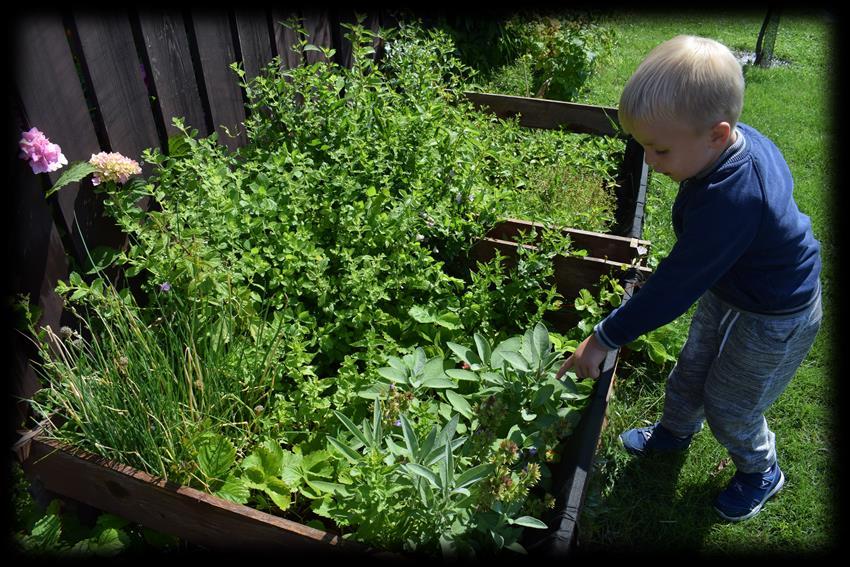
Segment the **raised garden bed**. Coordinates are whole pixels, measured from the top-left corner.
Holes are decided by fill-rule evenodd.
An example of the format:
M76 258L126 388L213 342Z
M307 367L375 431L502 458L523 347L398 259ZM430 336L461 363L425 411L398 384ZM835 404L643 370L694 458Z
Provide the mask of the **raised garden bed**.
M211 549L282 548L304 551L335 551L381 553L342 539L339 535L322 531L213 496L194 489L160 481L140 471L39 438L38 431L30 431L17 449L27 474L50 491ZM556 258L556 286L565 299L576 297L579 288L594 289L602 274L618 277L623 282L626 301L646 268L639 265L646 241L640 241L647 176L642 152L634 141L629 139L619 177L616 235L569 229L563 229L578 249L586 250L586 256ZM550 554L567 552L576 545L578 519L614 378L618 354L614 351L607 357L591 398L576 429L563 445L561 462L552 469L557 501L554 509L545 518L547 530L525 530L524 545L533 553ZM468 97L480 105L494 107L501 116L522 112L521 124L531 127L556 128L612 135L616 109L504 96L467 93ZM497 251L509 258L516 253L519 232L539 230L543 225L512 219L498 224L473 249L472 258L487 259ZM568 301L562 309L549 317L555 331L564 332L576 321L576 313Z

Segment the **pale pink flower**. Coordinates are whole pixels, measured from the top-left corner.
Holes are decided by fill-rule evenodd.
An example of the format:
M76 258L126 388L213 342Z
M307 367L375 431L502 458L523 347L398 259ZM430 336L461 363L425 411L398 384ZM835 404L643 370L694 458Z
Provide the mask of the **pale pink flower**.
M51 143L47 137L40 131L34 127L27 131L22 133L22 137L19 142L19 146L21 150L20 158L28 160L33 172L37 173L52 172L69 163L66 158L62 153L61 148L57 144Z
M104 181L114 181L122 184L126 182L130 176L141 173L141 168L137 162L116 152L109 153L103 152L92 155L89 163L97 169L92 178L92 185L98 185Z

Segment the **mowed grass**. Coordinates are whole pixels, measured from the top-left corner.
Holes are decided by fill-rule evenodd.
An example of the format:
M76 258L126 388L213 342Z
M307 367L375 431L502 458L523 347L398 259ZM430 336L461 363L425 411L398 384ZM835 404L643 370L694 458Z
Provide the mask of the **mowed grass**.
M836 314L839 296L834 275L838 260L835 215L834 82L837 71L832 22L826 14L785 11L782 15L773 55L786 63L767 68L747 67L744 121L769 136L783 152L795 179L795 198L802 211L811 217L816 236L822 244L824 305L825 319L816 343L791 384L767 414L768 424L776 435L779 461L786 475L786 486L755 519L735 524L722 521L712 509L712 500L734 474L734 466L707 426L696 437L686 455L641 461L629 457L619 445L618 435L626 429L655 422L662 413L665 378L669 370L626 361L621 364L597 461L579 522L581 549L591 552L697 553L712 556L821 553L834 547L839 530L837 503L837 365L835 360ZM753 52L764 15L764 11L738 11L726 13L615 13L604 18L604 24L616 30L617 45L605 55L581 103L617 106L622 87L644 56L657 44L680 33L712 37L739 52ZM678 186L663 176L652 176L650 181L644 237L651 240L660 258L675 242L669 214ZM690 312L672 324L684 339L690 319Z

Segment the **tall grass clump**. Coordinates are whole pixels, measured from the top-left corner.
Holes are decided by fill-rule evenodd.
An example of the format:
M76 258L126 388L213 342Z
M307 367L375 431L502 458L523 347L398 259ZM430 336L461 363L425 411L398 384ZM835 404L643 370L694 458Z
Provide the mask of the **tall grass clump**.
M70 308L78 320L76 327L64 326L57 331L47 327L41 332L39 373L45 385L32 401L35 411L44 416L53 416L55 427L46 428L45 437L60 440L81 449L155 474L165 479L187 484L193 475L197 449L201 436L210 432L224 435L238 446L246 441L256 418L255 409L267 402L280 371L275 366L282 337L279 322L240 328L230 303L218 308L202 303L188 303L164 290L148 308L140 308L131 294L119 293L111 286L104 286L95 303Z

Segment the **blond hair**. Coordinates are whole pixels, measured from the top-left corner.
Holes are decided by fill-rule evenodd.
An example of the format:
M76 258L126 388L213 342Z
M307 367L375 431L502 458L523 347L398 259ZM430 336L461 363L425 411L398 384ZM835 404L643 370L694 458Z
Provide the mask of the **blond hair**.
M734 128L740 116L743 105L744 81L741 64L726 46L711 39L687 35L679 35L655 47L638 67L627 83L621 95L618 113L620 122L627 133L635 122L676 121L691 125L697 130L708 128L721 121L726 121Z

